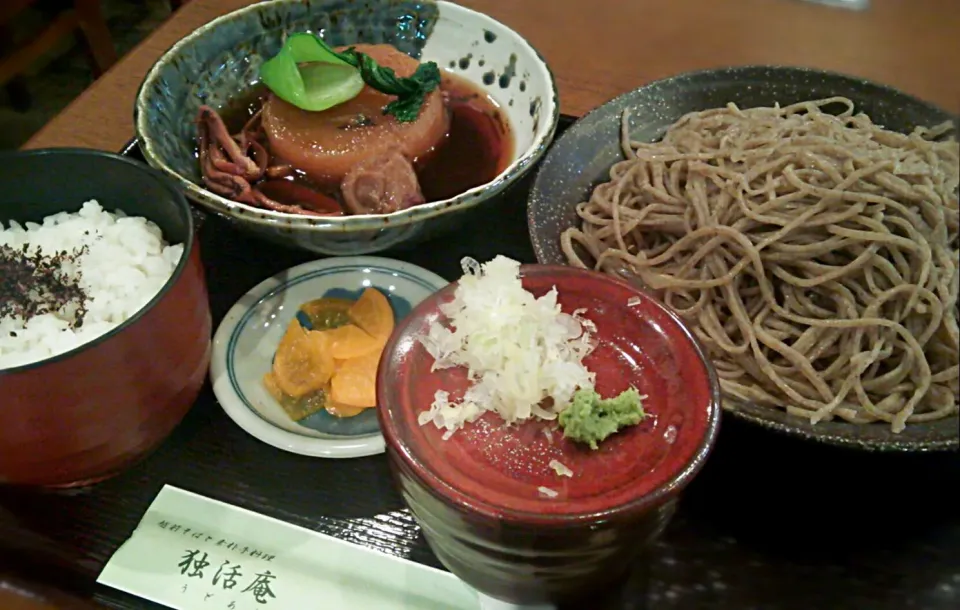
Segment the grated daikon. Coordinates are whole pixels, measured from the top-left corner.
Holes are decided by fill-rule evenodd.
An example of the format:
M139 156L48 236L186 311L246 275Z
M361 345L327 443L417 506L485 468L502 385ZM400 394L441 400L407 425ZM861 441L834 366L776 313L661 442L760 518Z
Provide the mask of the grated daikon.
M464 366L472 383L461 400L452 400L447 392L437 391L430 409L419 415L420 426L431 422L445 431L444 438L488 411L494 411L508 424L535 418L553 420L568 406L578 388L593 387L595 375L584 366L583 359L596 347L590 332L595 329L593 323L581 317L582 311L564 313L558 303L556 286L539 298L523 288L519 273L519 263L501 255L482 265L470 257L462 260L464 275L457 284L452 301L440 306L447 323L434 323L419 340L434 360L433 370Z
M559 476L563 476L572 477L574 473L571 469L564 464L559 461L555 459L550 461L549 465Z

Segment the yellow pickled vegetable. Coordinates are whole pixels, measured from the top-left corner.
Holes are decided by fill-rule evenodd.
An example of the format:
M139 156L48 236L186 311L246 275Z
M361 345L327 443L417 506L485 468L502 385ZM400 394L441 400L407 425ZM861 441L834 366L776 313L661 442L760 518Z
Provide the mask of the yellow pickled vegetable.
M379 349L371 353L344 361L340 363L331 381L330 397L334 402L348 406L357 407L376 407L376 382L378 365L382 349Z
M330 330L321 331L327 338L329 344L330 354L333 358L340 360L346 360L362 356L378 350L382 343L369 334L353 324L347 324Z
M393 310L386 296L376 288L367 288L356 302L347 310L347 314L352 322L367 333L385 343L394 329L395 321Z
M330 349L330 340L322 331L308 331L301 326L297 320L293 320L282 340L275 355L272 371L276 384L284 394L297 398L325 389L334 372L335 364Z

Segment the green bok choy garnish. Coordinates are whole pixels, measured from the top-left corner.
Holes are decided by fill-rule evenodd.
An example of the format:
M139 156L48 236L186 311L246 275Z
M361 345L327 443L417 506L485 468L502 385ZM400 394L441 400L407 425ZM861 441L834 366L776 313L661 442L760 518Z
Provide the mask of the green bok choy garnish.
M359 94L365 84L380 92L398 98L385 105L384 114L392 114L401 122L411 122L416 120L427 95L440 85L440 73L436 62L421 63L414 74L407 78L398 77L393 69L378 65L371 57L352 48L338 53L315 34L301 33L289 36L280 52L261 66L260 73L262 82L278 97L299 108L309 111L322 111L351 100Z

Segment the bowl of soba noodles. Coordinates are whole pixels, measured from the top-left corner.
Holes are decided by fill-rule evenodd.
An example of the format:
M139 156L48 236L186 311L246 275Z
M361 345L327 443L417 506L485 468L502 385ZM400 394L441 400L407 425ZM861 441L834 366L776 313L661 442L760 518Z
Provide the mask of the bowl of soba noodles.
M555 80L540 54L519 34L488 16L449 2L390 0L267 0L217 18L180 40L159 59L144 78L135 104L135 124L139 146L149 164L174 178L194 204L268 240L328 255L367 254L428 239L463 224L470 211L502 193L537 162L552 140L559 115Z
M709 354L720 378L725 413L755 424L822 443L876 451L956 450L958 446L958 397L960 393L960 332L958 328L960 230L957 116L892 88L849 76L804 68L748 66L689 73L652 83L616 98L587 115L560 137L541 166L528 203L528 226L538 260L545 264L570 264L628 278L670 306L690 327Z

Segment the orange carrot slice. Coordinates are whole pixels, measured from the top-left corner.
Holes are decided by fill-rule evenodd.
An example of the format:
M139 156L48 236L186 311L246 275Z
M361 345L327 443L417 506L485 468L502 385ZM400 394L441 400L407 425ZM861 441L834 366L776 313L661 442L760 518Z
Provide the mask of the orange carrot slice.
M330 398L336 403L348 406L359 407L376 407L376 380L379 361L382 350L377 350L359 357L350 359L342 363L331 380Z
M307 331L300 326L298 321L294 320L289 327L276 352L272 371L277 385L284 393L295 398L299 398L309 393L323 389L330 380L334 370L334 361L330 351L330 340L323 332Z
M395 322L393 310L386 296L379 290L375 288L366 288L360 297L348 310L347 314L354 323L370 335L384 342L388 339L394 328Z

